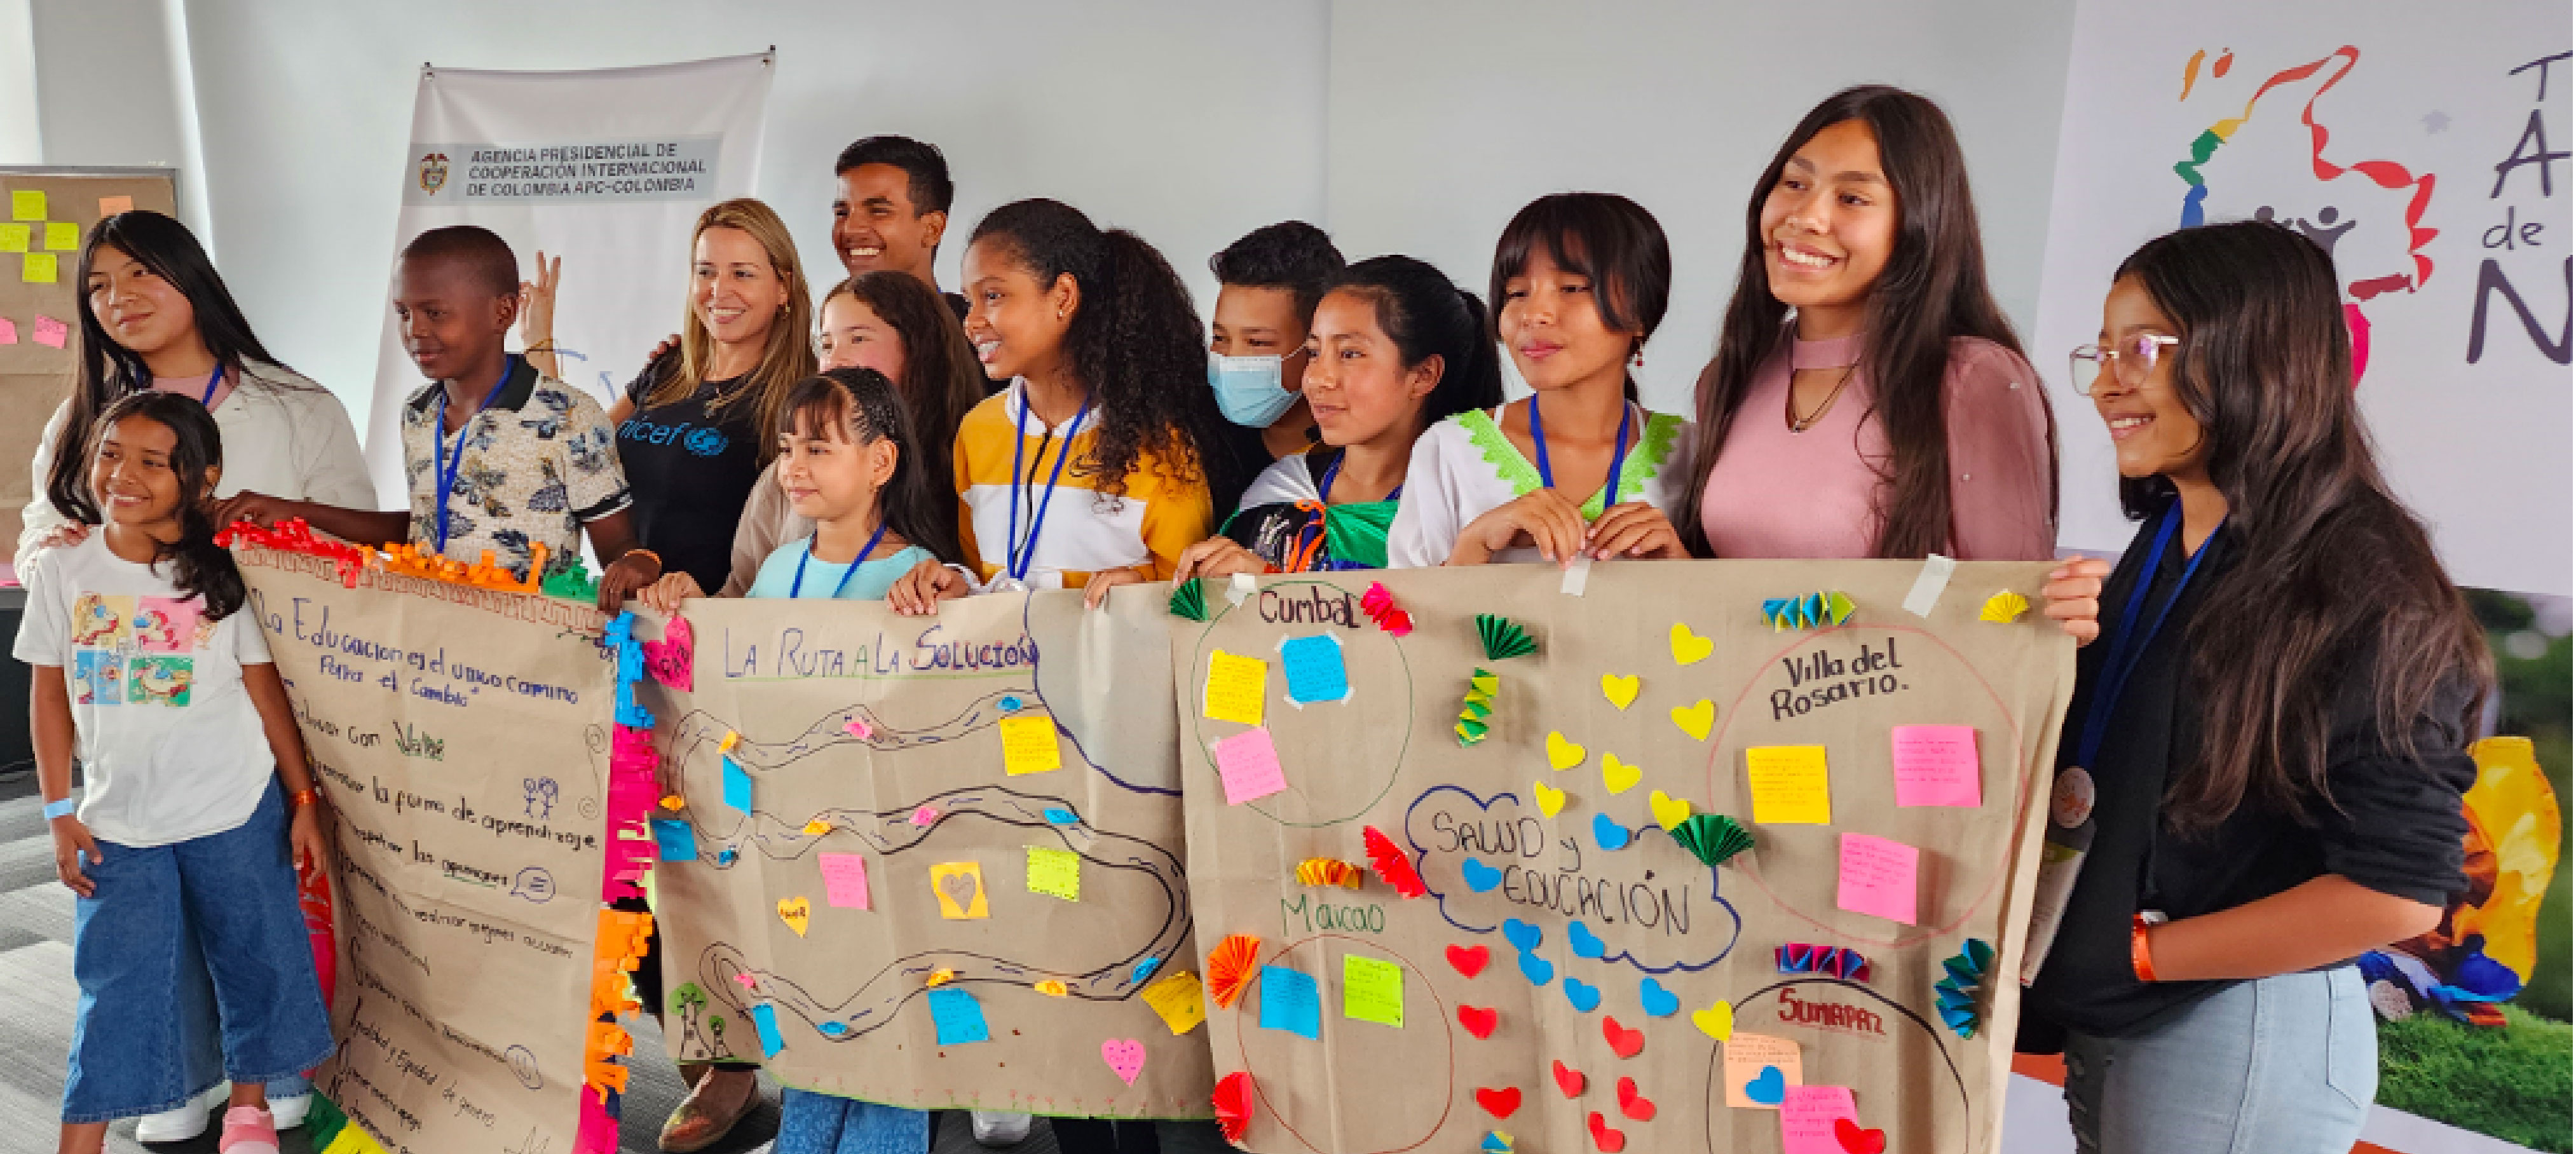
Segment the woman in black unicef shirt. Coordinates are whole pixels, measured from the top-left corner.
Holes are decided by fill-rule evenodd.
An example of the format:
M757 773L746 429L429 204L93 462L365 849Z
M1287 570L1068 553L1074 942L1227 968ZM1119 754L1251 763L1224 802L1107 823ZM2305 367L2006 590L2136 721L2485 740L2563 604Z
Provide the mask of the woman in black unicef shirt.
M2356 1141L2376 1087L2375 1023L2354 958L2433 928L2463 878L2461 796L2476 774L2463 746L2493 673L2482 635L2414 517L2395 500L2372 458L2353 394L2351 350L2332 262L2310 241L2265 223L2189 228L2149 242L2122 264L2105 304L2101 343L2075 351L2075 384L2092 398L2115 444L2123 506L2144 525L2100 594L2102 635L2083 652L2054 788L2031 950L2046 952L2023 1003L2021 1049L2067 1054L2067 1099L2079 1150L2093 1152L2343 1154Z

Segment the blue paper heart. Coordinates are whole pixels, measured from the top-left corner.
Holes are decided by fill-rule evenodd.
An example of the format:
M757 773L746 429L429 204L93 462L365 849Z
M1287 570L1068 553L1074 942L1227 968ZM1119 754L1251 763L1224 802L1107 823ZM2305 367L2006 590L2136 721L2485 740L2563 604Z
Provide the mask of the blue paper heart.
M1522 975L1535 986L1545 986L1554 980L1554 968L1552 963L1534 953L1523 951L1518 954L1518 965Z
M1745 1084L1744 1090L1746 1098L1760 1105L1777 1106L1783 1101L1785 1094L1785 1078L1779 1067L1766 1065L1756 1077Z
M1147 957L1137 962L1131 971L1131 983L1141 983L1158 968L1160 961L1159 957Z
M1515 918L1504 921L1502 933L1507 941L1521 951L1535 950L1543 941L1543 932L1538 926Z
M1047 807L1042 814L1049 823L1057 825L1069 825L1077 823L1079 819L1075 813L1068 809L1061 807Z
M1563 987L1568 1000L1578 1012L1588 1013L1598 1008L1601 1000L1601 992L1598 988L1584 983L1570 975L1564 979Z
M1657 1017L1670 1017L1677 1013L1680 1007L1678 996L1662 987L1656 979L1649 977L1641 981L1639 991L1641 1005L1647 1014Z
M1485 864L1473 857L1466 857L1461 860L1461 873L1465 883L1471 891L1478 893L1489 892L1500 885L1503 877L1502 872Z
M1572 920L1568 926L1569 948L1576 957L1590 959L1601 959L1606 954L1606 944L1589 930L1588 926L1581 920Z
M1600 848L1606 851L1615 851L1625 848L1631 841L1632 833L1628 828L1613 820L1605 813L1596 813L1592 825L1593 835Z

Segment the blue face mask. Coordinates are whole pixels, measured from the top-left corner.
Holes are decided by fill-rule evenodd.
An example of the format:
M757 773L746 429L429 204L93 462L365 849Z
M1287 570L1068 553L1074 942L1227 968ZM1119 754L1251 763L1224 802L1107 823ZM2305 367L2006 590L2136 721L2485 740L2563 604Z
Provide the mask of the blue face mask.
M1208 377L1223 416L1238 425L1253 428L1266 428L1295 405L1299 394L1286 390L1282 383L1282 356L1226 356L1209 353Z

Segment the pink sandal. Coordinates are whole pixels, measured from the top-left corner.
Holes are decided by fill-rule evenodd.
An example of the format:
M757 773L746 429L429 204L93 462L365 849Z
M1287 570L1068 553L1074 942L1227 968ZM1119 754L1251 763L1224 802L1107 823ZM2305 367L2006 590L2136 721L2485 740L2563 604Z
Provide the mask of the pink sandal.
M218 1148L219 1154L279 1154L279 1143L272 1115L265 1109L254 1106L239 1106L228 1109L224 1114Z

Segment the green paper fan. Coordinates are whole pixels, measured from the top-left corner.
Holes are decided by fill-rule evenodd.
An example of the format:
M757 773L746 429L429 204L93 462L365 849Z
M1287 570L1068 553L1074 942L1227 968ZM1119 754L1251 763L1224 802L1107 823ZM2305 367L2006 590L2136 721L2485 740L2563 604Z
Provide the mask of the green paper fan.
M1483 651L1489 660L1502 660L1529 655L1537 651L1537 644L1522 627L1507 618L1492 614L1478 614L1475 619Z
M1199 622L1205 622L1209 620L1206 604L1200 581L1195 579L1186 579L1176 583L1168 604L1171 614Z
M1689 816L1671 830L1675 840L1705 864L1714 867L1753 847L1754 840L1751 834L1728 815L1702 813Z

